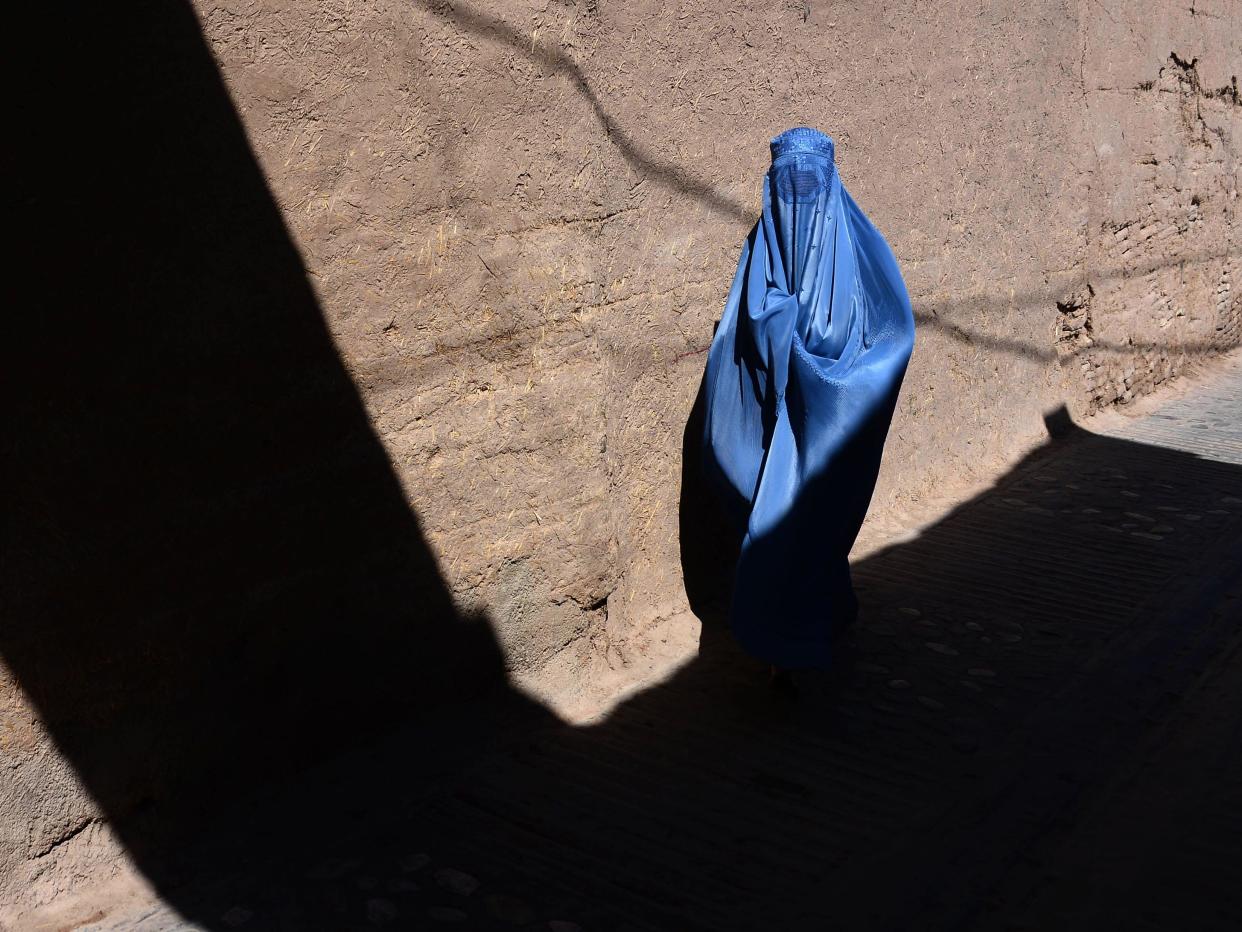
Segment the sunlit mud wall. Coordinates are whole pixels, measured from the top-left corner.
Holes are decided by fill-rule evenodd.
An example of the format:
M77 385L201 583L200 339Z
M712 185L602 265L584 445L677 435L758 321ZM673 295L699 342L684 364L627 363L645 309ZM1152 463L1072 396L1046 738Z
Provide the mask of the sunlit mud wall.
M1140 397L1196 359L1239 344L1238 210L1242 4L1031 0L980 4L795 2L740 4L600 0L515 2L194 0L194 13L339 354L455 606L489 618L512 679L570 709L693 648L695 628L681 581L679 515L683 433L741 242L756 214L769 137L792 124L813 124L835 137L843 181L893 245L913 295L919 328L873 511L902 509L954 481L992 477L1043 434L1043 413L1065 402L1075 415ZM3 681L0 901L32 903L106 872L110 851L79 762L61 757L24 685L34 665ZM129 787L105 815L114 820L160 796ZM151 74L150 91L176 99L178 75Z
M682 432L741 242L755 214L768 137L790 124L814 124L836 137L843 180L893 243L915 299L920 337L889 447L877 508L934 490L949 475L987 475L1042 432L1041 414L1065 399L1076 412L1133 398L1178 371L1187 358L1238 343L1236 274L1239 111L1240 4L999 3L948 11L942 4L684 4L598 2L416 3L371 4L201 3L198 12L259 158L303 254L332 331L457 598L489 607L513 668L563 686L651 647L644 635L686 609L679 579L677 507Z

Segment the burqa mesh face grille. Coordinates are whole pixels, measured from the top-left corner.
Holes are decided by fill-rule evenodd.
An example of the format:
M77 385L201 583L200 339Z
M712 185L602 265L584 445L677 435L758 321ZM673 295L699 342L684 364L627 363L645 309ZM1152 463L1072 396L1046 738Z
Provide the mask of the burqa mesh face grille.
M846 560L870 501L891 416L913 345L915 327L908 295L892 251L840 182L836 172L832 139L816 130L799 126L772 139L772 164L764 182L764 212L743 247L734 281L709 353L705 378L706 417L703 439L705 469L744 535L731 611L732 626L741 645L757 656L788 668L826 665L834 630L852 619L857 609Z
M773 175L776 181L778 197L783 201L802 203L813 202L822 194L828 193L830 183L827 172L820 166L805 163L795 164L773 170Z

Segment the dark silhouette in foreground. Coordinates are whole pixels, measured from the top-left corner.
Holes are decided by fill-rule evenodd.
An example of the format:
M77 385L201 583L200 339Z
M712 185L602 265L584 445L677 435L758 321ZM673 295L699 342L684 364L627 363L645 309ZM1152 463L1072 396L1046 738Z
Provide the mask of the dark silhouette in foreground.
M76 109L72 125L54 97L23 101L23 137L42 142L23 151L26 261L19 264L31 288L23 319L33 327L12 375L12 415L5 430L13 520L6 530L4 658L60 746L140 859L255 787L503 681L503 662L486 620L459 618L389 462L330 338L301 260L270 194L191 10L181 3L141 3L117 11L92 10L66 32L73 68L50 77Z
M6 528L0 653L69 761L167 903L205 928L342 929L387 922L409 929L460 919L469 928L543 928L553 918L595 929L987 928L1232 927L1242 906L1218 877L1237 857L1238 749L1212 737L1240 727L1235 702L1200 715L1174 737L1189 744L1175 782L1142 781L1183 701L1200 709L1205 679L1239 643L1236 622L1242 469L1172 450L1090 434L1061 422L1056 441L921 535L853 567L863 611L832 685L813 702L788 702L767 690L765 670L738 653L721 627L736 542L720 532L687 455L680 514L687 594L705 626L700 655L666 683L630 699L598 726L570 728L503 685L501 657L485 619L459 618L346 372L190 12L176 5L138 4L76 26L68 53L95 75L80 91L92 157L70 164L55 144L26 166L31 276L45 291L29 315L40 329L13 381L22 388L7 437L12 518ZM57 113L24 109L31 138L56 140ZM1132 797L1144 818L1122 818Z

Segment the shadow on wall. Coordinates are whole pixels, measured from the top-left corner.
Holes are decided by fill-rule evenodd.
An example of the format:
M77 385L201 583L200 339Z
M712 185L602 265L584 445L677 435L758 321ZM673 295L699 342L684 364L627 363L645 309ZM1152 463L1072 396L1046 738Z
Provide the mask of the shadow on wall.
M579 64L567 54L497 18L475 10L464 3L447 4L431 0L416 0L431 13L465 32L502 44L527 59L565 77L591 109L607 139L635 171L683 197L692 198L718 215L750 227L756 219L753 211L680 166L661 159L635 139L614 118L597 95ZM953 321L978 315L980 311L1016 313L1043 306L1051 316L1058 297L1045 291L1028 290L1018 294L1000 291L934 302L916 301L915 323L938 330L957 343L1042 362L1052 362L1058 358L1056 349L1033 341L984 335ZM1155 271L1218 261L1233 256L1228 250L1203 249L1193 252L1183 251L1173 259L1137 262L1131 267L1082 269L1083 278L1099 282L1122 278L1138 278ZM1093 351L1130 356L1141 352L1164 351L1203 356L1229 348L1216 339L1184 340L1178 343L1155 343L1148 341L1109 341L1095 338ZM704 346L692 352L704 352Z
M93 147L50 145L27 168L31 279L46 291L29 310L40 329L16 381L23 389L7 440L16 520L6 528L0 653L68 760L164 898L206 928L343 928L387 920L415 928L434 909L455 910L483 929L564 917L592 930L819 928L826 917L856 928L964 928L979 917L989 890L1048 843L1048 830L1102 780L1134 767L1150 709L1194 672L1159 666L1195 637L1199 657L1214 633L1200 610L1212 593L1177 589L1188 565L1213 561L1232 518L1208 515L1215 500L1242 487L1238 468L1069 429L1054 459L1038 451L994 492L964 505L917 539L874 555L854 568L864 611L852 648L864 661L843 668L826 705L805 710L769 699L759 667L734 651L720 624L736 548L698 484L688 443L681 506L686 590L706 625L699 657L670 681L630 700L599 726L570 728L502 686L502 660L484 620L459 618L349 379L192 16L184 8L152 3L115 10L64 52L95 72L74 127ZM1158 859L1175 850L1218 784L1190 779L1152 800L1122 834L1104 835L1104 853L1149 852L1156 867L1147 891L1191 890ZM1160 540L1128 533L1134 490L1201 515ZM1078 903L1081 928L1097 928L1131 906L1099 887L1097 916ZM62 114L24 112L29 139L53 139ZM292 776L353 744L355 753L306 780ZM475 894L446 868L467 868L484 886ZM359 750L365 739L395 730L397 738ZM59 840L32 837L28 858Z
M459 618L353 384L339 359L306 275L188 6L144 1L119 10L86 12L65 35L64 60L76 63L56 95L22 101L24 239L32 253L18 267L31 289L23 320L32 330L10 384L17 389L5 431L11 523L6 525L0 654L69 762L140 860L182 827L258 785L503 679L503 662L486 620ZM49 848L77 825L36 827L27 857Z
M538 42L536 36L527 35L501 19L478 12L463 3L449 5L427 0L416 1L433 14L449 21L459 28L507 46L524 57L566 77L580 96L587 102L608 139L638 173L672 189L682 196L695 198L711 210L748 226L754 222L753 212L737 201L722 194L710 183L697 178L678 165L661 160L636 141L618 124L599 99L578 63L561 50Z

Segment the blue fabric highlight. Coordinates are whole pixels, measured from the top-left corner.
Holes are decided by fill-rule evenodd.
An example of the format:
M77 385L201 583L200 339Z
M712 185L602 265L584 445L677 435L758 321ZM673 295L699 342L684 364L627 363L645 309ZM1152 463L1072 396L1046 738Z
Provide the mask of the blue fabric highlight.
M858 614L847 558L870 503L891 418L914 343L914 321L908 293L891 248L839 181L831 138L812 128L796 127L771 140L772 163L763 181L763 214L743 245L734 281L708 354L705 382L704 469L743 538L731 608L731 627L741 646L756 657L789 669L828 665L833 635Z

